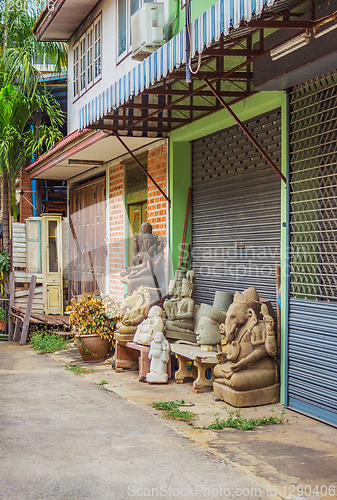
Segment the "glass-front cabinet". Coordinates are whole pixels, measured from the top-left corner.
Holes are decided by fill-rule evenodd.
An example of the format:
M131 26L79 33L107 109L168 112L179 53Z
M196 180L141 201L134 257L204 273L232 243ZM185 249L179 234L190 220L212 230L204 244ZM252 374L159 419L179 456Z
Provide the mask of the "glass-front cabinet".
M63 314L63 277L62 254L62 215L42 214L42 261L43 275L44 297L44 310L46 314Z

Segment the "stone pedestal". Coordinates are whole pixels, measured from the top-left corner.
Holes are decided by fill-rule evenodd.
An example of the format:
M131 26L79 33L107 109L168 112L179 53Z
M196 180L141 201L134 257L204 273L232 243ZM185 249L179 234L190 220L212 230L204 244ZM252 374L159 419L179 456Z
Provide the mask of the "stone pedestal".
M216 382L214 382L213 387L215 397L235 407L249 407L265 405L275 403L279 401L280 388L280 384L277 384L263 388L249 391L235 391L227 386Z
M120 342L124 342L124 343L128 342L132 342L134 337L134 333L128 334L120 334L116 332L114 332L114 340Z

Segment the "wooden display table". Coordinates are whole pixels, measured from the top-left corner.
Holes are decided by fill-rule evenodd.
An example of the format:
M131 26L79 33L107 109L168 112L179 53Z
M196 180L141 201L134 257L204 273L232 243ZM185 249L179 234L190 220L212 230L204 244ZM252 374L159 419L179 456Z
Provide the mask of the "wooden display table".
M116 348L115 351L115 364L116 368L126 368L135 370L139 370L139 380L142 381L146 379L146 374L150 372L150 363L151 361L148 357L150 347L132 342L123 342L116 340L115 343ZM168 379L172 378L171 377L171 358L169 355L168 367L167 365L168 375Z
M180 343L171 344L171 350L175 355L179 364L179 369L175 374L175 379L176 383L184 383L185 378L194 378L193 387L193 392L203 392L205 387L213 387L214 377L213 371L214 367L218 362L215 351L205 351L197 346ZM192 362L191 370L188 369L188 362Z

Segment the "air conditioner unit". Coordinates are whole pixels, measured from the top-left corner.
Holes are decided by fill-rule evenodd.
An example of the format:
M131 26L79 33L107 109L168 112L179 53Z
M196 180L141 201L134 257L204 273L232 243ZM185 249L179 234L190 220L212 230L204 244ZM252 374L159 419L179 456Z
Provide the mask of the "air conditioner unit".
M165 43L164 36L164 28L165 24L164 19L164 3L158 3L146 2L131 18L132 44L132 59L143 60Z

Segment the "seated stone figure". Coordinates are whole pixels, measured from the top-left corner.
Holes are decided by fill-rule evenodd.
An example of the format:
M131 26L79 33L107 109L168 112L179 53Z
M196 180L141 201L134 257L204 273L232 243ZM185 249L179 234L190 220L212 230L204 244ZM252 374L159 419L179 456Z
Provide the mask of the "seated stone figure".
M163 310L158 306L153 306L149 311L148 318L144 320L138 325L133 341L140 344L145 345L150 345L156 333L159 332L164 333L164 322L162 318Z
M168 318L165 324L165 333L166 337L176 339L186 340L194 342L196 341L194 330L194 313L195 303L192 298L195 288L193 281L183 278L182 283L181 294L182 298L178 303L176 312L172 312L168 314Z
M273 357L276 353L276 341L274 331L274 320L269 314L266 304L261 305L257 292L253 287L241 293L237 292L234 297L234 301L228 308L224 332L228 343L228 352L222 352L218 353L219 364L215 366L214 371L215 381L213 386L215 396L235 406L253 406L275 402L279 397L279 384L277 384L277 376L276 363ZM263 320L259 319L262 311Z
M164 282L163 261L164 255L162 243L159 242L157 235L152 234L152 226L148 223L143 223L141 227L141 233L134 235L134 248L133 267L127 267L120 274L122 283L127 285L128 294L132 295L133 291L143 285L157 293L162 291L164 287ZM154 302L159 298L154 295L151 300Z
M182 297L181 293L182 285L182 281L185 276L188 280L193 282L194 275L193 271L189 271L186 275L186 271L177 270L175 273L175 278L172 280L170 280L169 287L169 294L170 298L165 300L163 307L165 312L165 320L169 316L177 313L178 304Z
M116 324L116 330L114 336L115 340L127 342L128 341L132 341L138 325L147 317L151 304L149 292L146 287L141 287L137 290L135 290L131 296L126 298L122 304L120 310L121 314L124 314L121 322Z

